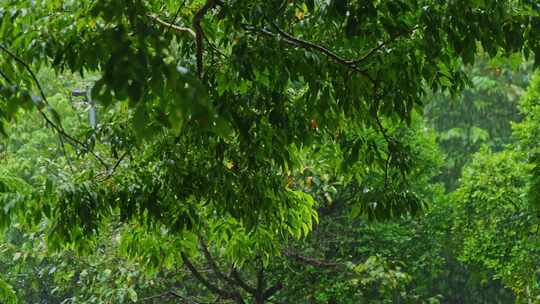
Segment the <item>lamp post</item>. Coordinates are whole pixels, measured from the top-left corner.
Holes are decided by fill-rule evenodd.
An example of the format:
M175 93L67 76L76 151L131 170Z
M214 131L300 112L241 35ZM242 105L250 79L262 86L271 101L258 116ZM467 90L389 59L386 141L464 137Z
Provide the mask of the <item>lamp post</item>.
M91 106L88 112L88 118L89 124L94 130L97 126L97 113L96 109L95 104L91 97L91 87L86 90L74 89L72 92L72 96L75 97L83 97L83 101L87 104Z

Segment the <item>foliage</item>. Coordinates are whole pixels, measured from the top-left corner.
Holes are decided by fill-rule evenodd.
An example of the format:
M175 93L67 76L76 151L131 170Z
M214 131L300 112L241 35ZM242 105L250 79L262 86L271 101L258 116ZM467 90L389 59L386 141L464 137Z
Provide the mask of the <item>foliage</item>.
M130 0L121 3L117 1L4 1L0 31L3 38L2 50L3 94L7 111L3 115L8 121L19 105L36 105L39 112L66 142L96 158L106 172L115 166L106 163L115 159L93 150L92 145L66 133L32 69L43 65L84 74L95 72L99 78L94 87L94 97L121 117L111 122L132 125L123 141L137 144L121 148L130 155L129 169L113 177L118 188L95 181L96 165L78 171L73 180L52 185L61 193L41 193L51 201L52 243L77 242L97 231L100 221L119 211L123 219L141 221L176 231L199 225L198 203L206 204L217 218L232 216L249 230L259 222L273 231L287 226L295 236L310 222L309 199L287 186L286 177L295 173L293 149L311 141L321 142L351 129L371 127L382 134L386 133L380 117L410 121L412 112L425 92L423 84L435 90L459 91L467 81L459 62L472 63L478 42L489 54L537 51L534 35L537 24L533 4L509 2L452 2L420 1L377 2L368 5L361 2L275 1L238 2L196 1L177 6ZM406 151L397 139L386 136L388 159L399 160ZM193 28L163 26L163 19L174 15L177 23L191 23ZM287 221L283 209L297 214L301 220ZM327 37L332 37L332 51L322 46L328 44ZM387 205L396 203L395 196L389 196ZM521 25L530 29L522 34ZM390 164L400 168L401 162Z
M501 282L512 289L520 301L536 296L536 280L526 270L536 266L533 254L526 256L537 244L531 229L536 223L523 194L536 188L527 186L528 154L536 151L533 140L520 140L522 148L494 153L482 149L466 169L460 186L456 181L459 170L482 143L489 143L497 150L503 149L509 134L507 120L487 123L487 115L516 119L514 101L521 91L515 85L499 86L512 74L497 70L485 78L487 58L472 69L484 76L467 76L478 52L492 59L530 57L540 63L540 18L536 1L447 1L425 0L375 1L245 1L197 0L191 1L109 0L89 1L0 0L0 120L4 136L0 173L0 225L6 229L6 272L25 279L5 278L30 301L42 294L41 289L53 286L48 299L87 303L186 300L263 304L275 300L309 303L463 301L452 293L470 283L466 296L482 295L483 300L511 299L505 288L495 292ZM467 91L459 106L476 105L468 117L463 109L446 111L447 98L436 98L428 112L439 135L425 127L421 114L429 93L456 95L469 84L475 84L478 91ZM434 181L442 160L434 138L449 152L450 184L458 187L448 198ZM74 99L70 91L86 87L93 100L86 103ZM91 127L83 116L91 108L97 108L100 124ZM514 131L525 137L536 127L527 119ZM297 262L332 266L328 274ZM448 111L458 126L439 122Z

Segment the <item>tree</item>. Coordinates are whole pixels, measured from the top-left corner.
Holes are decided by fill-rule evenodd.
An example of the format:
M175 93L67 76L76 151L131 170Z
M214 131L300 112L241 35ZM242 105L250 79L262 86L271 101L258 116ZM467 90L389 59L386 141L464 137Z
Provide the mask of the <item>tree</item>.
M445 167L439 179L446 184L448 190L455 190L462 167L471 160L473 154L479 150L483 145L487 145L495 151L500 151L508 144L512 142L512 122L519 122L521 118L518 107L518 103L527 86L530 75L530 64L522 62L521 56L514 56L510 60L502 58L496 58L490 61L480 56L474 66L464 67L472 82L472 87L464 90L460 95L452 97L447 94L437 94L426 97L430 100L425 109L425 116L438 135L438 143L446 154Z
M58 136L62 168L35 184L23 207L10 209L9 216L34 226L41 223L50 246L66 245L83 249L91 248L96 236L110 221L122 223L129 244L147 242L143 250L130 250L134 255L159 258L162 263L174 260L172 253L182 250L181 261L188 264L200 235L221 246L231 261L237 265L260 255L265 265L290 235L298 238L308 234L317 217L314 198L293 184L302 173L299 158L306 148L339 144L337 159L364 166L342 166L345 185L352 187L374 172L377 178L383 177L383 188L375 189L359 210L381 217L418 211L417 195L402 191L408 176L414 173L410 146L393 130L399 122L411 124L414 109L419 109L427 89L456 93L468 83L460 63L472 63L479 46L491 56L520 52L540 58L538 3L525 1L323 1L195 1L175 3L136 0L66 1L35 1L3 0L0 29L1 112L5 131L20 108L33 108ZM102 107L103 121L97 129L65 126L36 73L47 66L58 73L73 72L97 77L92 94ZM360 152L371 156L367 162L359 162ZM384 145L373 144L375 137L382 138Z

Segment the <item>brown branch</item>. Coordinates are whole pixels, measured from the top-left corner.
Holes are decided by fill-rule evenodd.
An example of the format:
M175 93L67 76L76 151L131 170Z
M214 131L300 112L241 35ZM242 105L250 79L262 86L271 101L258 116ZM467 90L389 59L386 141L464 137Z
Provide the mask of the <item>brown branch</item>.
M201 22L203 18L210 9L214 8L216 4L216 0L208 0L196 13L193 19L193 27L195 30L196 49L197 67L197 73L199 78L202 79L203 73L203 47L204 49L203 41L204 33L201 26Z
M163 293L147 297L139 299L137 302L138 303L146 302L151 300L164 298L168 298L177 297L181 299L184 303L188 303L187 299L184 298L184 297L177 294L172 291L168 291Z
M283 286L282 282L281 282L276 283L276 284L265 291L264 290L263 298L267 300L280 290L284 287Z
M402 32L392 37L387 40L382 42L378 45L369 51L359 59L351 61L351 63L357 65L365 61L370 57L376 52L383 48L385 46L389 44L394 41L405 33L406 32ZM416 26L412 28L410 32L412 32L419 28Z
M257 294L257 290L246 283L245 282L241 277L237 270L233 268L231 272L231 274L237 284L242 288L253 295Z
M259 263L260 264L259 267L257 274L257 292L262 294L265 288L264 271L264 265L260 256L257 256L257 260Z
M112 177L117 169L121 163L129 153L129 151L125 151L117 160L116 162L111 169L104 173L96 174L98 175L94 176L94 179L98 179L96 178L103 176L99 181L99 182L103 182L107 180Z
M211 283L201 274L191 262L185 253L181 251L181 256L186 266L197 280L205 286L209 290L217 295L227 299L235 300L239 304L244 304L243 299L239 293L235 291L231 292L221 289L215 285Z
M306 257L299 254L288 251L283 251L283 255L286 257L292 258L299 262L300 262L314 266L318 267L327 268L339 268L345 266L343 265L338 263L320 260L310 257Z
M199 242L202 249L203 254L205 257L210 267L214 273L218 278L219 279L226 283L230 285L231 288L234 288L237 283L236 281L223 273L219 268L215 260L210 253L208 247L204 241L202 237L199 236Z
M297 38L279 28L276 24L272 22L273 27L275 28L279 35L280 35L284 38L283 41L290 45L303 48L309 50L317 51L324 54L335 62L355 71L359 73L369 80L375 86L375 81L371 75L365 70L361 69L357 67L353 60L348 60L340 56L326 48L320 45L307 41ZM269 37L275 37L278 36L274 33L264 29L257 29L256 27L249 25L242 25L245 29L253 32L257 32Z
M4 51L6 53L25 68L28 71L36 85L37 86L42 98L44 102L47 102L47 99L42 88L40 83L37 78L35 74L28 64L0 43L0 49Z
M168 29L172 29L178 32L182 33L186 33L190 34L193 38L196 38L196 34L191 28L185 27L180 26L173 23L170 23L163 20L156 15L154 14L148 14L147 16L158 23L168 28Z
M304 48L318 51L326 55L335 61L343 65L350 65L354 62L344 58L331 51L325 47L308 41L297 38L288 33L287 33L280 28L278 26L275 22L271 22L272 25L280 35L287 39Z

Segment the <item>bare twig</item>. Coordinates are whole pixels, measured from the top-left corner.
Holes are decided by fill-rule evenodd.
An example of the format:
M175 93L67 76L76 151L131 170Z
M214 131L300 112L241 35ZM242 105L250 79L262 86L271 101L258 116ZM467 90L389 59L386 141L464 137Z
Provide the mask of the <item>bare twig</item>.
M352 64L358 65L368 59L376 52L380 50L385 46L389 44L397 39L404 34L405 34L405 32L401 32L385 41L382 42L378 45L369 51L359 59L351 61ZM410 30L410 32L414 32L418 27L417 25Z
M163 293L151 296L139 299L139 300L136 302L141 303L156 299L167 298L174 297L174 295L170 292L172 291L168 291Z
M170 290L163 293L143 298L138 300L137 303L141 303L146 302L152 300L166 298L177 298L182 302L180 303L189 304L191 303L196 304L206 304L203 302L198 301L191 299L190 299L174 291Z

